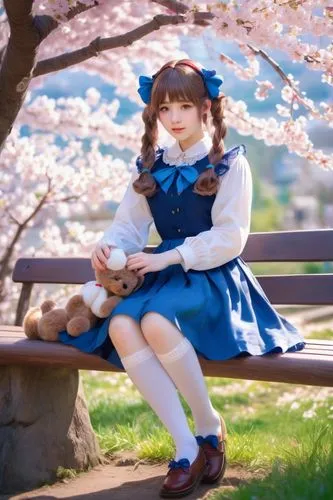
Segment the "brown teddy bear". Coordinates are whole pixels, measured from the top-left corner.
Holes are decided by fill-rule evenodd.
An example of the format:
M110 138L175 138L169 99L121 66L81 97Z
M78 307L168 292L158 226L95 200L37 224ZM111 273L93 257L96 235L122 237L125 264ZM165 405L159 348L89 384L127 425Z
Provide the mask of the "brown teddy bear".
M40 307L34 307L28 310L23 321L23 328L26 335L29 339L40 339L50 341L57 341L59 332L66 329L70 335L77 336L92 327L96 324L97 318L92 312L89 307L85 305L81 295L77 294L71 297L64 308L57 307L55 302L51 300L45 300Z
M75 337L95 326L98 319L107 317L121 300L136 290L142 285L144 278L129 270L125 266L127 258L122 250L117 249L112 251L112 258L110 257L107 265L114 268L95 272L96 281L91 281L82 286L80 293L71 297L64 308L58 308L52 300L45 300L40 307L32 307L26 314L23 321L23 328L26 335L29 339L40 339L48 341L57 341L59 332L65 330L71 335Z

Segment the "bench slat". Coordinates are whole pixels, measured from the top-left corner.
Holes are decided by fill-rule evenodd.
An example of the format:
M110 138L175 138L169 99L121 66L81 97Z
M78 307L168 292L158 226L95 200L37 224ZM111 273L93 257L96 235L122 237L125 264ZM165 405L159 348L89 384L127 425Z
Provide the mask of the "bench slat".
M333 386L333 350L325 351L326 347L333 348L333 341L325 341L319 343L320 349L314 349L313 346L317 340L308 339L306 349L293 353L277 354L266 356L252 356L224 361L208 361L200 358L201 365L206 376L220 376L241 379L262 380L323 386ZM54 367L64 367L72 369L81 369L105 371L120 371L119 369L96 355L86 354L71 346L67 346L60 343L27 340L20 326L8 333L8 336L0 339L0 365L38 365Z
M226 377L255 380L270 381L319 386L333 386L333 364L331 356L318 356L313 354L309 354L300 356L299 353L287 353L283 354L276 354L268 356L252 356L236 360L229 360L225 362L200 360L203 371L206 376Z
M301 262L330 261L333 259L333 229L317 229L315 230L282 231L257 233L250 234L242 254L242 258L246 261L251 262L280 262L287 261L292 262L297 261Z
M312 344L316 344L320 345L331 346L333 341L333 337L332 340L322 339L307 339L307 343L308 341Z
M321 350L308 348L306 349L304 349L299 353L300 355L314 354L319 356L320 355L330 356L332 359L332 363L333 361L333 350L329 351L322 349Z
M273 304L286 305L333 305L333 274L309 274L305 275L298 275L262 276L256 277L269 299Z
M312 344L308 345L306 345L306 348L302 350L307 352L311 349L314 352L323 352L327 355L333 355L333 346L326 347L322 346L323 347L316 346Z
M250 234L241 256L247 262L300 262L331 261L333 257L333 229L318 229L314 230L284 231L254 233ZM51 259L18 259L13 274L13 280L18 282L55 283L75 283L80 284L95 278L89 258L82 258L69 259L65 258L53 258L52 263L52 269L48 268ZM156 246L150 244L144 249L150 254Z
M256 233L251 233L241 256L246 262L294 262L331 261L333 257L333 229L319 229L315 230L283 231ZM93 279L94 275L89 258L61 258L45 259L41 258L31 259L24 258L17 260L13 275L13 280L18 282L82 283ZM156 245L149 245L145 248L146 252L151 253ZM52 269L48 269L49 263L53 264ZM49 276L49 281L45 281L45 275ZM34 263L33 268L30 263Z
M24 335L24 333L22 327L20 327L12 325L0 325L0 334L5 333L11 332L12 333L17 333L23 335Z
M19 338L26 339L22 326L4 325L0 325L0 337L3 339L8 338L8 339ZM306 338L306 349L316 349L320 350L324 349L326 353L333 350L333 340L321 339L316 339ZM304 352L304 348L303 350L298 353Z
M300 355L305 353L306 354L311 352L312 353L324 354L328 356L332 356L333 358L333 344L328 346L320 346L320 347L310 343L307 343L306 348L299 352ZM1 349L1 345L10 343L14 341L15 340L22 340L26 339L26 335L15 334L11 335L7 334L7 335L2 334L4 335L0 335L0 351Z
M14 282L29 283L27 282L38 283L73 284L82 284L95 279L94 272L92 268L90 259L86 258L37 258L33 259L25 258L21 258L16 261L12 277Z
M333 301L333 274L309 274L305 275L258 276L257 279L264 290L269 299L273 304L286 305L332 305ZM13 275L13 281L18 282L50 283L73 284L81 284L94 279L94 276L89 259L59 258L52 259L19 259L16 264ZM316 293L312 292L316 289Z

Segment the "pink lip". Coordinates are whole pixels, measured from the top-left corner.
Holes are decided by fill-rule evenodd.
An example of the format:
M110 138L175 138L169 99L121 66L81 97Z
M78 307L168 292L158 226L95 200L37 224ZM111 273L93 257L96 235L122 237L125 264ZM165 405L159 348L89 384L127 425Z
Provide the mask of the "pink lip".
M179 132L185 129L186 128L173 128L172 130L175 132Z

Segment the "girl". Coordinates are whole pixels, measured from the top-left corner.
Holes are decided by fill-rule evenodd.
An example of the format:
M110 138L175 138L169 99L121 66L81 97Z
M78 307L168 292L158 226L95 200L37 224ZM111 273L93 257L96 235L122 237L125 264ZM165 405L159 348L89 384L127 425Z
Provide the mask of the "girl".
M138 92L146 105L142 115L145 127L140 155L136 162L137 169L112 222L92 254L93 269L103 269L113 247L123 248L128 254L127 267L145 277L142 287L120 303L108 318L103 320L94 328L77 338L72 338L63 331L60 339L85 351L95 353L123 368L171 434L175 443L176 452L160 491L161 497L180 497L189 494L200 482L213 483L222 478L226 465L225 445L226 427L223 419L213 407L209 398L197 354L211 360L224 360L241 355L258 355L302 349L305 345L298 331L275 311L250 269L240 256L249 235L252 194L251 174L243 144L225 151L224 95L218 90L223 81L214 70L207 70L193 61L188 59L168 62L152 77L141 76ZM163 241L151 255L141 252L147 243L149 227L153 221ZM158 133L157 120L176 141L170 148L157 148ZM195 424L195 436L191 431L178 396L177 388L190 406ZM212 138L205 129L210 120L214 130Z

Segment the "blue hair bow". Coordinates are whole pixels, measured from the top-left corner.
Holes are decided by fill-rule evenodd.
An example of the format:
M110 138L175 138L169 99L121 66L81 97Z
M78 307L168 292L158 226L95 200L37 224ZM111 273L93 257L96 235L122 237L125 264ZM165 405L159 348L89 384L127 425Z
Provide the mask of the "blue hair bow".
M217 449L218 447L218 439L216 435L208 435L208 436L204 438L205 437L198 435L200 436L195 436L197 443L200 446L206 443L210 444L213 447Z
M214 70L210 70L202 69L201 72L203 74L203 78L207 88L210 98L214 98L218 97L219 93L219 88L223 82L223 80L222 76L216 75L216 71Z
M144 103L147 104L150 102L152 86L153 86L153 78L148 76L141 75L140 77L139 75L139 82L140 88L139 86L138 92L140 95Z
M190 463L188 459L184 458L183 458L178 461L172 460L171 460L168 465L168 468L173 469L179 469L177 468L187 469L190 467Z
M224 81L222 76L216 74L216 70L211 70L201 69L200 73L206 86L208 94L211 99L218 97L219 93L219 88ZM143 75L139 75L139 85L138 92L141 98L145 104L150 103L151 97L151 93L154 80L154 75L151 77Z

